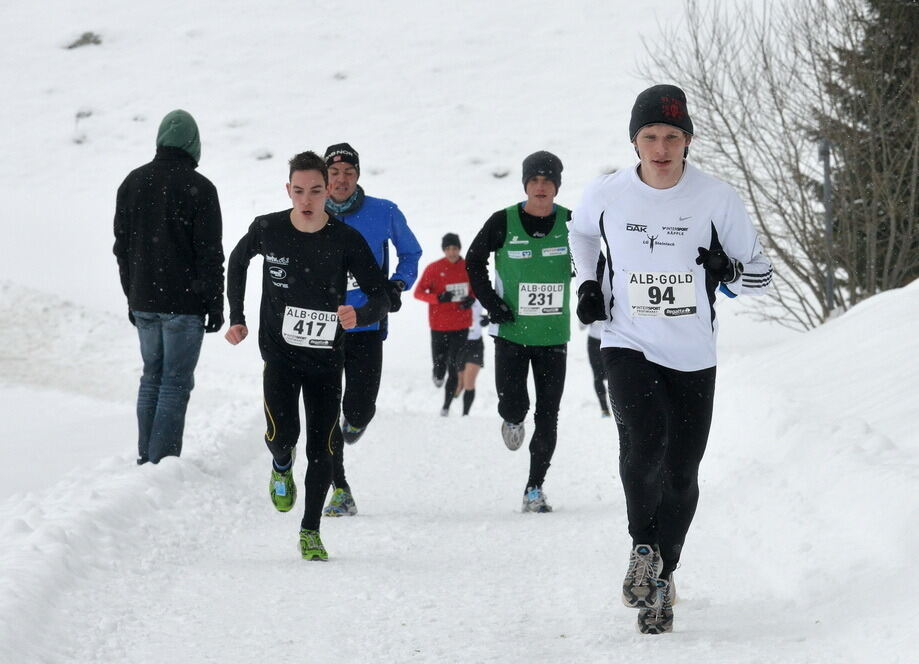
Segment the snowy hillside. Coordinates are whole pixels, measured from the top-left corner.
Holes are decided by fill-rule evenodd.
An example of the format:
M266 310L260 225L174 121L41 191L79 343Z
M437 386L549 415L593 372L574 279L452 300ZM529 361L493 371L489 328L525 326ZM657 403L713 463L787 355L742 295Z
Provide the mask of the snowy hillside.
M260 363L255 342L232 348L218 335L207 335L192 395L183 458L135 467L134 397L141 363L111 254L114 190L128 170L151 158L158 118L178 106L196 115L203 138L201 169L219 188L229 250L256 213L285 208L286 158L298 151L347 140L361 152L364 188L398 202L426 250L422 263L437 259L440 235L455 230L466 243L493 210L521 198L520 160L535 149L552 149L566 162L559 201L572 206L592 176L633 160L626 138L629 106L644 83L631 75L641 55L640 37L656 35L656 21L676 16L673 3L580 2L424 3L402 0L350 4L266 2L124 3L51 0L0 5L3 117L9 130L0 171L5 242L0 269L0 648L0 662L245 662L275 660L358 662L913 662L919 643L917 593L919 442L919 283L870 299L822 328L802 336L743 316L742 300L720 301L721 347L714 427L702 469L701 501L677 577L676 632L662 637L641 637L617 596L629 549L614 424L599 417L581 331L573 331L558 448L545 488L556 513L520 515L527 452L509 453L499 438L490 341L471 417L438 417L440 393L431 387L425 307L412 300L392 320L377 416L362 441L345 452L360 515L322 524L329 564L304 564L295 549L300 512L278 515L266 495L270 460L262 441ZM101 34L102 44L64 49L87 29ZM250 284L249 309L255 311L258 284Z

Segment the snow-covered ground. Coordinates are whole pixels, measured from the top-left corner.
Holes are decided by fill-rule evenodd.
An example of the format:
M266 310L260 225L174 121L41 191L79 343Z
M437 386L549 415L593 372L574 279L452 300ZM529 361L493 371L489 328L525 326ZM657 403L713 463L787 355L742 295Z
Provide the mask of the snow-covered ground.
M254 341L232 349L218 334L206 337L189 411L184 456L153 467L135 467L134 399L140 361L110 252L113 193L127 171L150 158L158 119L179 106L197 117L204 142L201 170L219 186L228 251L256 213L284 208L285 160L295 152L345 140L361 151L364 188L399 203L433 261L443 232L456 231L466 242L492 211L521 197L519 162L542 147L559 153L566 165L559 201L572 206L590 177L631 161L626 129L631 102L645 84L630 74L641 57L640 37L656 35L656 21L676 16L672 3L578 2L427 3L387 0L370 4L196 2L49 2L0 5L2 118L9 130L0 167L4 242L0 279L0 662L244 662L274 660L361 662L634 662L913 662L919 647L917 593L919 442L919 284L873 298L815 332L800 335L739 315L743 301L721 301L722 334L715 422L703 467L701 504L677 574L680 594L673 635L642 638L617 594L629 548L612 421L599 419L581 332L573 331L559 445L546 487L555 514L519 515L527 452L509 453L499 439L490 351L471 417L438 417L440 393L430 385L425 307L411 298L392 321L377 419L345 459L361 515L322 523L329 564L304 564L295 549L300 510L280 516L267 499L269 458L263 446L258 351ZM88 29L102 34L102 45L62 49Z

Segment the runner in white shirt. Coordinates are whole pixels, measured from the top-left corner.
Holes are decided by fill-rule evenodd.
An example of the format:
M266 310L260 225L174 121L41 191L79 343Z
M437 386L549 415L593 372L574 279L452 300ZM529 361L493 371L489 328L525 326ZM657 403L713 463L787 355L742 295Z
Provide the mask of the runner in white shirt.
M604 320L601 345L620 442L620 474L624 488L633 547L622 593L625 605L640 608L638 626L643 633L672 632L672 579L698 500L698 470L710 429L715 380L717 322L713 306L718 288L729 296L765 293L771 282L772 264L762 253L758 237L739 197L731 187L684 162L694 132L683 91L672 85L657 85L639 94L632 111L629 135L641 162L635 167L599 178L586 189L579 207L573 212L569 238L578 277L578 315L583 324ZM602 250L607 258L601 286L597 279L597 258Z
M476 300L471 309L472 313L472 323L469 328L466 341L458 356L458 366L464 367L461 373L461 379L457 387L456 397L463 393L463 416L468 415L475 397L476 381L480 369L484 368L484 351L483 328L489 324L488 316L485 312L480 302Z

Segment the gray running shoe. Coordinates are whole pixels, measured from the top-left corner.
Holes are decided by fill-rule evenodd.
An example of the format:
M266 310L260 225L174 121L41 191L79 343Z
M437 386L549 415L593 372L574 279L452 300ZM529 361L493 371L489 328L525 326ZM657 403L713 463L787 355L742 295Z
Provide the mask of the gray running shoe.
M445 378L443 377L438 378L435 374L432 377L435 387L439 388L443 386Z
M355 502L351 493L341 488L336 488L333 493L329 503L323 510L323 516L330 517L337 517L352 516L356 515L358 511Z
M522 508L522 513L548 513L553 511L551 506L547 502L547 497L540 487L528 487L523 497Z
M651 545L639 544L632 549L629 560L629 566L622 585L622 599L625 606L632 608L650 608L657 598L654 588L653 581L659 573L662 563L657 552Z
M673 631L673 605L672 576L670 581L658 578L652 579L653 591L655 598L653 607L640 609L638 616L637 625L639 632L643 634L661 634Z
M525 430L524 423L514 424L504 420L501 427L501 431L504 442L508 449L514 451L520 448L525 438Z
M440 415L441 417L445 417L449 416L449 408L442 408L440 411Z

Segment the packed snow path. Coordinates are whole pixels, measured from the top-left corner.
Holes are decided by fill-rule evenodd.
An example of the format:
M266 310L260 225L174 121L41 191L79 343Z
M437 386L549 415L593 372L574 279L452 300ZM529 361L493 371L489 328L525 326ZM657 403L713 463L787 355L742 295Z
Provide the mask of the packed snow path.
M637 635L634 615L617 598L629 548L616 463L615 425L598 417L580 337L574 339L558 449L545 489L556 511L547 515L519 514L528 453L507 451L500 440L490 370L483 374L472 417L438 417L440 392L430 384L426 356L407 362L412 334L390 346L378 416L358 445L346 447L346 463L360 511L358 517L323 520L323 537L332 557L326 564L300 560L296 544L301 504L290 514L276 514L267 496L269 458L262 442L257 360L235 361L216 344L209 345L190 411L185 455L156 466L132 467L132 430L124 431L124 453L77 469L40 492L12 494L2 505L2 662L249 661L292 657L347 662L412 661L449 662L627 662L651 652L678 662L782 662L905 661L916 643L911 597L917 585L906 564L917 538L906 526L915 516L915 453L885 434L884 412L870 411L880 422L860 418L854 397L832 382L820 388L834 400L821 408L804 382L825 373L871 318L856 311L828 328L746 357L739 351L721 364L714 430L703 466L701 503L677 576L676 633L657 637ZM883 388L864 368L885 360L868 346L864 366L849 365L849 373L870 390ZM913 287L889 306L913 304L919 292ZM908 405L889 400L887 408L911 418Z

